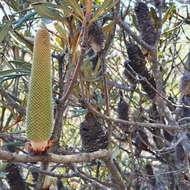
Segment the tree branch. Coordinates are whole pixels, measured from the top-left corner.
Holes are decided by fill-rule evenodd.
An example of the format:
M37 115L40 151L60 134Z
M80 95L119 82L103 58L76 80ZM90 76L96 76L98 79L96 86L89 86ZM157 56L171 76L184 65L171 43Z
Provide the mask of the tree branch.
M29 162L39 162L37 161L46 162L62 163L66 164L73 163L88 162L92 161L96 159L102 159L110 156L110 155L109 151L103 149L101 150L90 153L81 153L70 155L59 155L51 153L45 155L33 156L28 155L24 154L20 155L16 153L12 153L7 151L1 150L0 151L0 160L3 160L11 162L20 162L24 163Z

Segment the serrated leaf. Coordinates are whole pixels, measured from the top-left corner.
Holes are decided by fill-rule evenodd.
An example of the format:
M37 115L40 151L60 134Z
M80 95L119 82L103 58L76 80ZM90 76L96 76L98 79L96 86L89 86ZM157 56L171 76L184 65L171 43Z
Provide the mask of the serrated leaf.
M56 30L63 39L65 43L66 42L68 45L68 32L66 31L62 25L57 22L57 23L54 24Z
M81 9L79 5L76 1L77 0L71 0L73 1L69 0L63 0L60 2L64 12L67 14L71 14L72 12L81 22L84 18L84 15L82 10ZM71 11L73 10L74 12Z
M91 20L91 22L96 22L94 21L98 20L98 18L102 16L108 12L109 11L111 11L109 10L115 6L116 2L112 0L107 0L105 1L104 1L102 5L99 7L95 13L95 14Z
M61 12L58 8L57 5L56 5L52 3L34 3L36 4L32 4L32 5L40 16L48 18L52 20L54 20L63 21L64 19L64 17Z
M163 24L169 19L171 18L176 11L176 6L175 5L171 5L173 6L169 7L165 14L163 18L162 23Z
M114 23L112 20L111 22L106 25L102 28L102 30L106 36L107 38L107 35L113 31Z
M11 28L12 22L11 21L7 23L2 26L1 25L0 32L0 43L2 43L2 42L8 34L8 32L9 32Z

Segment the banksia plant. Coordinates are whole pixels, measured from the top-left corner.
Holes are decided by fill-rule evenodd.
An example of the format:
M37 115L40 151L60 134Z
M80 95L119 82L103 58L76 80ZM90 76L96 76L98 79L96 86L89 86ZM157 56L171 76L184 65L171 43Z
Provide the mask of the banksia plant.
M27 108L27 114L26 118L27 124L27 137L30 141L31 147L34 152L41 152L45 151L48 146L48 142L51 134L53 121L52 102L52 88L51 75L50 52L50 40L47 28L43 28L38 30L35 38L33 54L33 61L32 68L30 85L28 101Z
M97 53L101 51L103 49L104 45L104 34L101 28L97 22L92 23L89 27L88 32L88 45L92 48L95 53Z
M157 33L154 28L153 23L150 16L148 7L146 3L142 2L138 2L135 7L135 12L137 20L138 26L138 28L141 34L143 40L150 45L155 45L157 38Z
M104 149L107 148L108 144L108 136L107 134L102 127L102 123L99 118L95 117L91 112L88 112L85 117L85 119L80 125L80 133L82 142L82 146L83 150L87 152L91 152L96 151L100 149Z
M150 99L153 99L156 95L154 88L156 88L156 84L153 76L151 75L146 66L146 61L144 56L140 48L136 44L132 43L128 43L127 46L127 52L129 60L130 61L125 61L124 65L125 69L124 73L129 80L129 81L133 83L134 78L132 77L134 75L134 72L144 78L141 79L140 82L144 90L147 94ZM146 79L146 80L144 79L145 77ZM130 75L132 74L132 76Z

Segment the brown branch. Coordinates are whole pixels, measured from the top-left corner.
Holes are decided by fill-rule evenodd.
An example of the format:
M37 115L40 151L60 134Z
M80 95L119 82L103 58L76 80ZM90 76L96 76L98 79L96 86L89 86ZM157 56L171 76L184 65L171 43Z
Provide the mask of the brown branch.
M64 96L60 99L60 103L62 104L66 103L64 102L68 99L68 95L69 96L76 81L78 74L80 70L80 66L82 63L84 58L85 50L86 52L85 48L82 48L81 53L76 66L74 72L70 83L68 89L67 87L67 91L66 91Z
M80 67L83 62L84 57L86 50L86 49L85 45L88 38L88 32L87 23L90 18L89 19L88 14L85 18L84 22L83 20L83 25L81 31L80 36L82 40L81 45L81 50L80 55L75 68L73 75L68 88L67 87L67 91L66 91L64 96L60 99L60 103L64 104L70 94L75 83L79 72L80 71Z
M109 159L111 158L107 159L104 159L104 161L107 167L112 175L114 183L117 185L117 189L120 190L124 190L126 189L125 184L122 177L117 168L114 162L113 163L113 159Z
M91 111L98 116L104 119L115 123L118 124L120 123L123 124L131 125L131 128L134 129L136 128L134 127L141 127L152 128L156 128L161 129L159 128L167 129L171 129L175 131L175 130L177 131L181 131L189 129L189 128L188 124L180 125L175 124L173 125L167 125L160 123L150 123L146 122L148 123L142 122L130 121L119 119L114 119L113 117L109 117L101 113L94 109L91 105L86 102L86 105L90 111Z
M64 164L75 163L88 162L92 161L96 159L102 159L110 156L110 155L109 151L103 149L101 150L90 153L81 153L70 155L59 155L51 153L50 153L46 155L32 156L24 154L20 155L16 153L12 153L7 151L1 150L0 151L0 160L5 160L11 162L20 162L24 163L31 162L39 162L37 161L45 162L64 163Z

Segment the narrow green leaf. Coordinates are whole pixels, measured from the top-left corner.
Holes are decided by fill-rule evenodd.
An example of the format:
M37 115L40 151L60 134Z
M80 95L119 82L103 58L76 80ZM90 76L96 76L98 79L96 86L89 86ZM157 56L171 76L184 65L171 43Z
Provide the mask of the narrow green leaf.
M25 69L23 70L30 71L31 69L31 65L32 67L31 63L30 63L23 61L17 60L13 60L8 62L11 63L17 66L18 67L20 67L20 69Z
M11 21L7 23L0 27L0 43L2 43L2 42L8 34L9 30L10 32L12 22Z
M0 71L0 77L6 77L12 75L14 75L16 73L21 73L19 74L23 73L26 74L24 73L28 73L29 75L29 71L24 69L7 69L9 70Z
M15 30L13 35L16 36L17 40L21 42L27 46L25 47L28 47L32 52L33 50L33 42L30 42L32 41L28 39L21 34L16 31Z
M18 1L12 0L10 0L6 3L15 11L19 11L19 5Z

